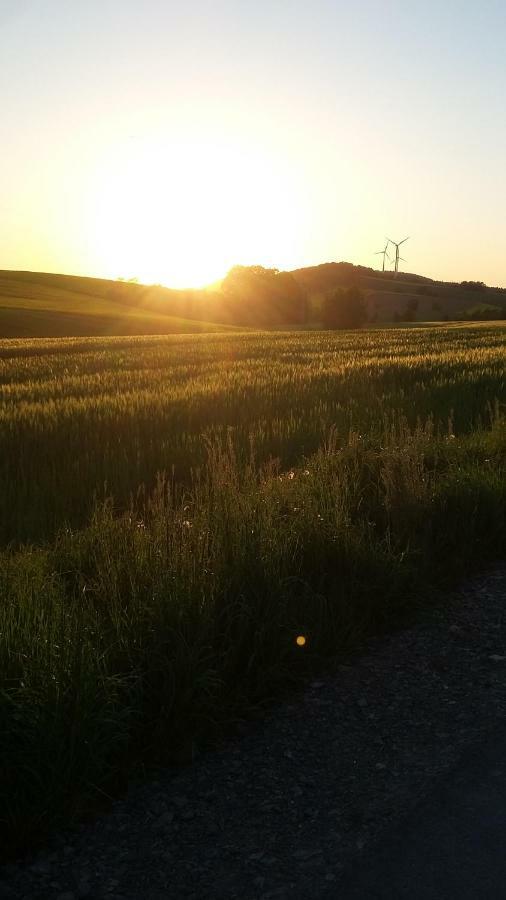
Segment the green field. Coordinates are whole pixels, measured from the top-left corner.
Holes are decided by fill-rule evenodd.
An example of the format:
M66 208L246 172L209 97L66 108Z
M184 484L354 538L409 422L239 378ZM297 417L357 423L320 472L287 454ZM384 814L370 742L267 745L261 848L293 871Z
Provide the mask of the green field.
M143 335L224 331L219 324L162 313L163 303L157 311L143 305L142 286L131 284L124 285L106 280L40 273L0 271L0 338L65 337L112 335ZM170 301L184 292L164 290ZM123 286L125 297L120 297Z
M102 794L120 790L136 764L165 762L203 741L219 725L292 680L312 660L331 655L369 631L387 626L423 592L470 567L504 555L506 543L506 324L332 332L256 333L0 341L0 487L2 492L0 574L0 815L11 852L35 838L64 816L79 815ZM303 652L295 644L298 633L308 636Z

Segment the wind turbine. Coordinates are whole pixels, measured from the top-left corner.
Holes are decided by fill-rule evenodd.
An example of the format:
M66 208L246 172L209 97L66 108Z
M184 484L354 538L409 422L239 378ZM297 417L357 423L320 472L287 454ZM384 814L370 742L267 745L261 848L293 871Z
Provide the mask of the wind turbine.
M383 257L383 263L382 270L384 273L385 269L385 259L388 258L390 262L391 261L390 257L389 257L387 252L389 243L391 241L387 240L384 250L376 252L375 253L374 255L382 255Z
M395 264L394 271L397 276L400 257L399 247L409 239L409 236L400 242L396 242L390 239L387 240L394 245L396 249Z

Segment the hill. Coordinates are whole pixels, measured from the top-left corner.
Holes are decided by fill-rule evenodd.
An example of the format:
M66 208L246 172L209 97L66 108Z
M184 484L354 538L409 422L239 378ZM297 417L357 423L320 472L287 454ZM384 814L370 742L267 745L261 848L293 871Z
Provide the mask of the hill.
M0 338L21 337L40 337L166 334L225 330L216 322L210 322L191 314L206 292L200 291L175 291L156 286L150 287L133 283L55 274L11 271L0 271Z
M453 283L436 281L417 274L384 272L343 262L332 262L280 273L258 267L236 267L236 281L230 289L230 275L220 284L208 290L175 290L160 286L67 275L14 271L0 271L0 338L166 334L222 331L247 326L257 328L320 327L322 301L330 292L353 285L361 288L365 295L370 322L384 323L399 321L447 321L473 319L506 318L506 289L488 287L478 282Z
M357 286L364 290L370 317L373 321L388 322L404 316L410 303L414 320L419 321L451 320L472 318L473 310L476 318L480 318L479 308L498 307L506 318L506 289L488 287L480 282L466 282L458 283L437 281L417 274L399 272L397 276L391 271L384 272L343 262L332 262L294 270L290 273L308 293L313 313L316 317L322 300L327 293L341 287Z

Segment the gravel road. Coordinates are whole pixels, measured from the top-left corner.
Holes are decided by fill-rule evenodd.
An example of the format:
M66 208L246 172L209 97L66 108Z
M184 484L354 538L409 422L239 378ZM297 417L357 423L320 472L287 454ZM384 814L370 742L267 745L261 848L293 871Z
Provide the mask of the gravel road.
M504 900L506 893L506 857L504 850L506 827L506 731L504 726L487 743L478 745L465 755L455 770L443 777L438 789L405 821L386 833L376 849L339 884L339 896L348 900L460 900ZM328 900L336 894L329 893Z
M425 613L415 626L369 643L340 666L336 674L311 682L288 702L279 705L220 749L200 756L192 766L135 789L95 823L55 838L42 854L18 866L5 866L0 875L0 900L78 900L82 898L117 900L233 900L310 900L314 898L421 897L433 894L402 894L402 872L398 873L401 893L366 893L387 882L396 858L409 852L416 869L416 839L412 824L423 814L429 836L430 811L448 785L454 784L454 803L467 783L465 760L480 747L493 754L495 735L506 735L506 567L474 580ZM361 878L370 877L369 886L359 887Z

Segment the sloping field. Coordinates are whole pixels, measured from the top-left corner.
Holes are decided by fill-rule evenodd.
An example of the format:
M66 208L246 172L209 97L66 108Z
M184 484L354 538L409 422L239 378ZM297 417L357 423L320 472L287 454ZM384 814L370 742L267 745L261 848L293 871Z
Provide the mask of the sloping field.
M143 295L139 285L124 285L104 280L54 275L42 273L0 272L0 338L27 337L60 337L158 334L212 332L225 330L219 324L160 313L142 305Z
M502 308L506 319L506 294L504 290L484 286L479 290L470 288L464 283L439 282L416 274L400 272L397 277L390 271L383 272L346 263L328 263L292 271L292 275L307 291L314 309L318 310L324 296L335 289L356 285L365 292L370 314L379 322L389 322L398 314L402 314L410 303L416 302L416 321L435 320L460 320L466 317L464 312L480 304L488 304Z
M0 338L124 336L245 330L240 326L225 323L243 320L229 309L220 290L175 290L162 286L58 274L0 270ZM310 327L319 326L323 299L334 290L356 284L364 291L371 323L388 323L405 316L406 310L411 308L411 316L417 321L451 321L469 318L469 312L479 304L502 309L506 319L506 292L492 288L472 290L457 284L438 282L416 275L401 272L396 279L392 274L343 263L332 263L296 270L292 274L308 296ZM293 324L287 321L285 327L293 331Z

